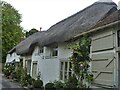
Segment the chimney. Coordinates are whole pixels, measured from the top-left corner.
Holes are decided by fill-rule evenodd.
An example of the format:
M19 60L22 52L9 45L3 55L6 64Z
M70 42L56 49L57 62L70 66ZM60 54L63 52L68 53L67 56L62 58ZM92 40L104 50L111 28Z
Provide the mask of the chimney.
M40 31L42 31L42 27L40 27Z
M120 8L120 0L118 3L118 11Z
M111 0L98 0L98 2L114 2Z

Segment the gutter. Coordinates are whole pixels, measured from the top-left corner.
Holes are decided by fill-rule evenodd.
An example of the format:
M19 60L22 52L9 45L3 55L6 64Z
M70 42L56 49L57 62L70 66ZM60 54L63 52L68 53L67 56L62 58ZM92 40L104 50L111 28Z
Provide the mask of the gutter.
M82 35L90 33L96 31L100 29L106 28L106 27L114 25L120 23L120 20L116 21L112 23L102 26L98 27L94 29L92 29L88 31L81 33L73 37L76 38Z

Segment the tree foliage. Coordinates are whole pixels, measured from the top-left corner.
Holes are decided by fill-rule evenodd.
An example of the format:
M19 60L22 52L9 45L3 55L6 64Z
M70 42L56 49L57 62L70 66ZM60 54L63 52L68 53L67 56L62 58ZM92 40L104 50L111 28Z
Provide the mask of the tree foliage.
M21 16L15 8L9 4L3 1L2 3L1 1L2 9L2 62L4 63L6 58L7 52L19 43L23 37L24 36L22 30L23 30L21 26L20 27L21 20Z
M30 30L31 31L26 32L26 37L27 37L39 31L34 28Z
M82 37L81 37L78 43L72 46L73 52L73 54L70 58L70 59L72 63L73 72L76 77L78 81L78 87L80 88L84 88L89 86L89 84L93 79L93 75L90 73L89 68L89 66L90 68L89 63L91 60L89 56L90 50L90 42L91 40L87 37L89 36L84 36Z

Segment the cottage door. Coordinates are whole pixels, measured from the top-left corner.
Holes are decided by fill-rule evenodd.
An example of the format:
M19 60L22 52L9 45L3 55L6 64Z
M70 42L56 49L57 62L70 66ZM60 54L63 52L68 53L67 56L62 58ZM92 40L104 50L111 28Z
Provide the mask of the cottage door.
M34 62L33 65L32 72L32 76L35 80L37 77L37 62Z

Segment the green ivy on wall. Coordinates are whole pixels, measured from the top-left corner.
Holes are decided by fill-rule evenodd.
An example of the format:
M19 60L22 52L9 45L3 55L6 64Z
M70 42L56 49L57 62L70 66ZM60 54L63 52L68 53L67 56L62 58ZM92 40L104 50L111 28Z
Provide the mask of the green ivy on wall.
M90 71L89 69L90 65L89 64L91 60L90 55L89 57L90 51L90 46L91 42L90 38L86 35L82 37L81 37L78 42L79 43L77 43L71 47L73 51L73 53L71 57L70 58L71 64L72 62L72 67L73 73L77 79L78 81L78 86L76 87L81 88L89 88L91 84L91 83L93 80L93 76Z

